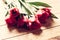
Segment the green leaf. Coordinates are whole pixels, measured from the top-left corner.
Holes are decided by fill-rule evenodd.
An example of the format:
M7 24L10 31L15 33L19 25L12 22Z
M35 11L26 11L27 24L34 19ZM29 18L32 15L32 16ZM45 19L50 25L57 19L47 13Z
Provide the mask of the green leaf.
M31 5L40 6L47 7L51 7L51 6L45 3L41 2L27 2Z
M18 2L21 3L25 10L28 14L27 13L28 17L32 14L30 10L26 7L25 3L21 1Z
M28 14L28 19L32 13L31 14L30 10L23 5L23 6Z
M20 3L21 8L22 8L22 4L20 0L17 1Z
M8 10L6 14L5 16L9 15L8 14Z
M9 10L11 7L10 3L8 6Z
M23 13L19 14L22 15L26 16L28 14Z
M23 2L25 2L25 0L20 0ZM18 0L19 2L21 1L19 0Z
M22 3L20 1L20 5L22 9Z
M20 0L23 2L25 2L25 0Z
M58 19L58 17L57 17L52 13L51 12L51 17L54 18Z
M38 10L40 9L35 6L34 7L34 8Z
M8 6L9 9L13 7L16 7L12 4L14 3L10 3Z
M5 0L5 4L9 4L6 2Z
M8 4L6 0L4 0L2 1L6 4Z
M20 0L17 1L20 2Z
M11 2L11 6L14 7L14 6Z

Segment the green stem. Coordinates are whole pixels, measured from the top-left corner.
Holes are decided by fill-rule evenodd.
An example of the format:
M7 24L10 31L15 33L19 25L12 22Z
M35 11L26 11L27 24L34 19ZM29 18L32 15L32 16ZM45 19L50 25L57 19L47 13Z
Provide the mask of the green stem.
M32 13L28 8L23 1L20 0L19 2L20 2L27 12L28 16L28 19L30 15L31 17Z

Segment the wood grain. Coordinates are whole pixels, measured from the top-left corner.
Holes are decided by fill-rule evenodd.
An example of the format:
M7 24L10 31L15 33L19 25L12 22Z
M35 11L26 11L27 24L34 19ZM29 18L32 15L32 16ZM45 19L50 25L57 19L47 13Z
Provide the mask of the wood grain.
M5 9L6 5L1 1L3 0L0 0L0 40L51 40L54 39L55 40L54 37L58 36L60 36L60 9L60 5L57 4L60 4L60 0L42 0L44 1L40 0L43 2L50 4L52 6L51 10L52 8L52 11L59 19L53 19L54 21L50 27L49 29L43 29L42 31L38 30L31 32L22 32L24 31L20 32L22 31L18 32L16 29L11 32L8 30L7 25L3 25L5 24L5 14L6 10ZM52 27L54 28L51 28ZM52 38L53 39L51 39L51 38ZM59 37L59 38L60 38L60 37Z

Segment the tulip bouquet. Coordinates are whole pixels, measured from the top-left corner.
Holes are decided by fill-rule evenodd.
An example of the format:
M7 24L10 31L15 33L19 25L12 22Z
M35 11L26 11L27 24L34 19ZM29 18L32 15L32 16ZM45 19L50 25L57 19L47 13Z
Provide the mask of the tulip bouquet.
M41 29L43 23L44 24L45 24L47 19L50 18L56 18L57 20L57 17L50 11L52 10L48 8L51 8L51 6L45 3L41 2L27 2L24 0L18 0L18 4L19 3L21 7L20 6L21 9L24 8L26 12L27 13L22 13L18 10L20 9L18 8L12 3L8 4L5 0L4 3L9 7L7 8L11 10L7 11L6 15L4 16L7 16L9 14L10 15L9 18L8 18L5 20L8 27L14 27L19 28L23 28L27 30L32 30ZM42 8L37 8L40 6L44 7ZM34 9L34 10L31 9L35 8ZM27 8L27 6L28 6L28 7Z

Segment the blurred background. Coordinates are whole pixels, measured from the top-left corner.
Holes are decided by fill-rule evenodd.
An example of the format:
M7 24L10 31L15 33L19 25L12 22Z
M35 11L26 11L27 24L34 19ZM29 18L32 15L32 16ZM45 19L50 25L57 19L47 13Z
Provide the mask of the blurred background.
M13 32L9 32L6 25L3 24L5 24L5 20L6 8L5 10L6 6L3 2L3 0L0 0L0 25L4 25L5 26L0 26L0 40L7 38L8 39L5 40L48 40L48 39L53 37L58 36L60 35L60 31L58 30L60 30L60 26L50 29L44 30L41 35L39 35L37 36L30 33L25 35L20 36L9 39L8 38L11 37L21 34L24 34L22 33L18 33L15 29ZM28 1L40 1L48 4L52 6L51 10L53 14L55 14L59 19L54 19L55 23L54 25L59 25L60 24L60 0L25 0ZM17 2L17 0L5 0L9 3L13 1L15 1L18 6L19 6Z

